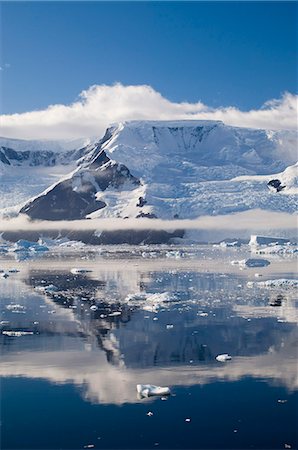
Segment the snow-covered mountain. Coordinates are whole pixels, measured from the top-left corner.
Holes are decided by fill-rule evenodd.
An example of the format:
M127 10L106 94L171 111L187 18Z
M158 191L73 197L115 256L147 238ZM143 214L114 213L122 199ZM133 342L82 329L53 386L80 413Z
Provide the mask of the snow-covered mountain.
M222 122L208 121L132 121L116 124L107 129L104 137L95 144L89 144L84 150L85 155L80 160L77 168L24 206L21 211L33 218L52 219L74 219L78 218L123 217L195 218L203 214L217 215L257 208L291 212L296 210L295 185L297 174L297 133L293 131L276 131L258 130L226 126ZM278 177L285 182L285 188L279 193L270 191L267 186L268 181Z
M21 205L33 196L39 194L50 185L61 179L61 177L73 170L77 165L79 159L89 151L88 145L90 142L85 140L65 141L33 141L4 138L0 137L0 211L5 211L10 208L20 209Z

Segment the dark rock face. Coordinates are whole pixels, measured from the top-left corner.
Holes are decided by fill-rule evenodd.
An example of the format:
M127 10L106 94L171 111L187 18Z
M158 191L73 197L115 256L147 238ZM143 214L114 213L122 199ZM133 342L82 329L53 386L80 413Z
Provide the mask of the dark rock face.
M0 147L0 160L5 164L19 166L26 162L30 166L37 166L41 165L46 166L52 166L56 164L57 153L50 151L15 151L14 149L6 147Z
M276 192L279 192L287 186L282 186L281 181L278 179L274 179L272 180L271 180L267 183L268 187L276 189Z
M184 230L177 230L172 232L168 232L161 230L130 230L104 231L99 235L93 230L72 231L65 229L60 231L50 230L43 230L42 234L37 231L14 231L10 232L6 231L2 233L3 240L4 239L11 242L16 242L20 239L26 239L35 242L40 238L49 237L47 238L57 239L62 237L66 237L71 240L76 240L91 245L122 244L136 245L143 244L164 244L171 243L172 238L183 238L184 234Z
M140 181L131 175L126 166L114 162L109 159L104 151L100 151L91 161L88 165L82 166L68 179L62 181L57 184L45 194L38 197L23 207L20 212L26 214L32 219L51 220L69 220L82 219L91 213L106 206L104 202L96 199L96 193L99 191L105 191L108 187L119 188L126 182L130 182L133 188L139 185Z
M94 196L94 186L90 183L85 183L84 187L86 191L80 192L74 191L71 184L71 180L67 180L57 185L45 195L37 198L23 208L19 211L28 215L33 219L50 220L71 220L84 218L88 214L105 206L105 202L97 201Z

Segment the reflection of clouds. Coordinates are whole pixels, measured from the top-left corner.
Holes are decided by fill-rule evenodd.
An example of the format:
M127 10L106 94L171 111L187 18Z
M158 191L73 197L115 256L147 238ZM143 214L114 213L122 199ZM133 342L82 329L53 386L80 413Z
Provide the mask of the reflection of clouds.
M31 378L43 378L54 383L62 383L69 382L85 388L86 399L96 403L109 403L118 404L136 402L136 385L140 383L147 383L165 386L188 386L211 383L222 380L230 382L235 381L247 376L264 379L277 385L282 385L291 390L298 388L298 382L296 356L296 350L292 342L277 352L272 348L266 354L250 357L238 357L226 364L215 363L211 365L191 366L174 366L144 369L128 369L123 366L119 367L107 364L104 353L96 351L83 351L49 352L37 351L3 355L0 370L0 376L21 376Z

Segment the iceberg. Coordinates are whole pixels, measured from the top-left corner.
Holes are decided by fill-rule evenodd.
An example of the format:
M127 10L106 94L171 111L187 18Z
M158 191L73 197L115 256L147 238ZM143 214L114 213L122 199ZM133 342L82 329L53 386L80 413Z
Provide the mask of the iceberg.
M220 362L225 362L230 360L233 358L228 354L219 354L215 359Z

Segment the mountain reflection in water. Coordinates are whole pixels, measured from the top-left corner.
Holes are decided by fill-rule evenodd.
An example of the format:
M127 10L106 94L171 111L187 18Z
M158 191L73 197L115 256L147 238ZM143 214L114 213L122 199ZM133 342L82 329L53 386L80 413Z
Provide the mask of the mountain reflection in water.
M283 386L290 391L297 389L297 374L295 344L297 337L297 311L292 291L284 293L279 307L272 307L272 299L279 294L266 290L246 288L247 274L231 273L213 273L181 267L154 270L154 264L149 267L131 262L128 271L126 263L98 267L93 261L90 265L94 272L83 274L72 274L68 268L57 270L49 261L47 266L40 268L35 264L1 282L1 376L14 377L43 378L53 383L70 382L80 387L85 399L95 403L119 404L136 402L135 384L149 382L153 384L171 386L183 386L202 385L222 380L233 381L248 377L265 380L272 385ZM153 295L167 293L167 300L151 310L143 296L149 293ZM214 358L221 353L229 353L233 358L229 364L218 363ZM13 336L6 332L15 330L24 332L24 336ZM19 305L19 310L6 308L11 304Z

